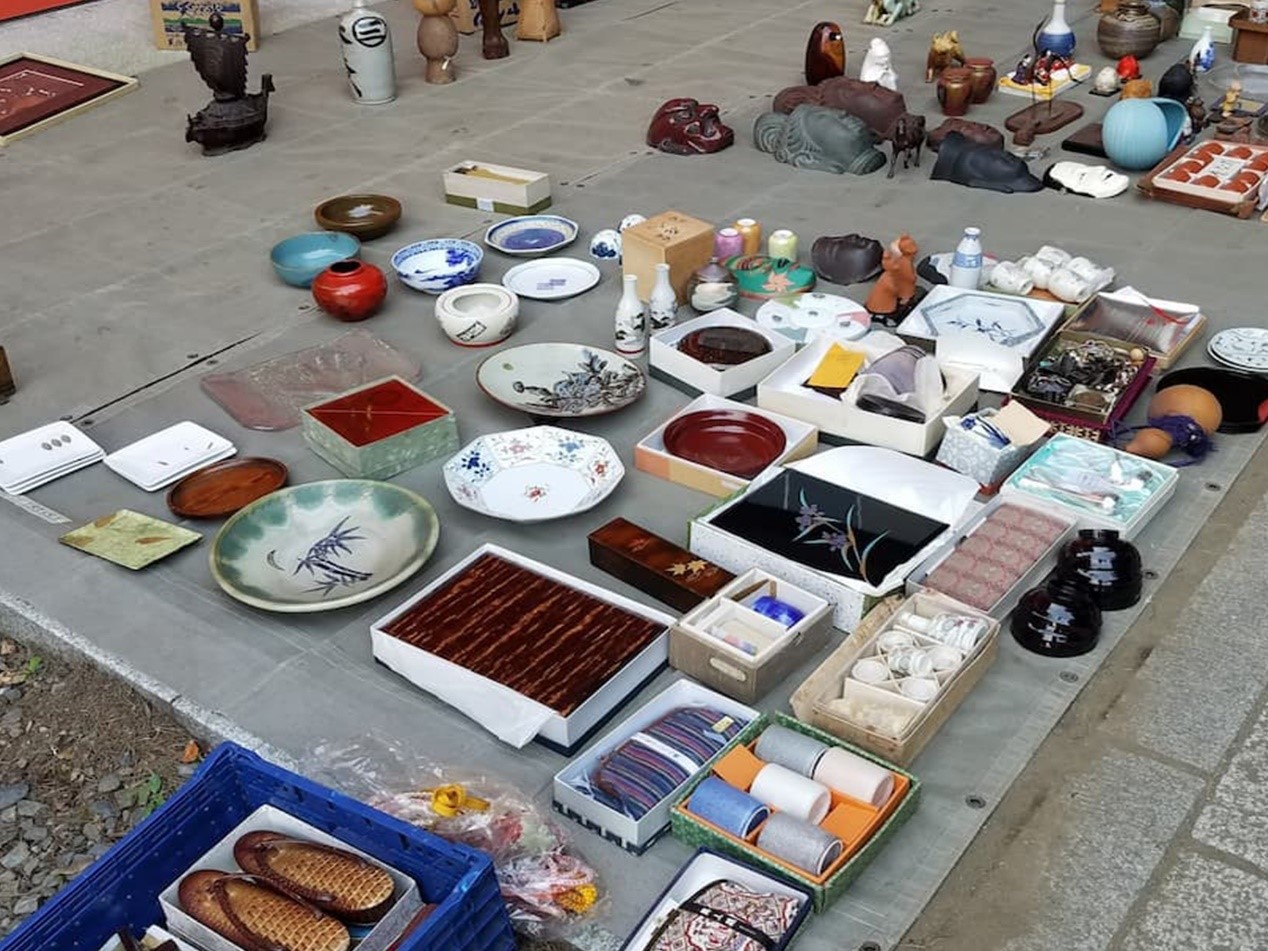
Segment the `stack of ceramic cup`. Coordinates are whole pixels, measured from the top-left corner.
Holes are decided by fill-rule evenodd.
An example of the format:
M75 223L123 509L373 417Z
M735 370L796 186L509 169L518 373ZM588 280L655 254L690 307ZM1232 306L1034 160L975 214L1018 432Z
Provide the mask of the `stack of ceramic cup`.
M895 622L895 626L879 635L874 643L874 652L856 661L849 671L849 679L873 686L896 691L906 698L923 704L933 700L947 681L959 669L987 626L984 620L964 615L945 614L929 618L910 612Z

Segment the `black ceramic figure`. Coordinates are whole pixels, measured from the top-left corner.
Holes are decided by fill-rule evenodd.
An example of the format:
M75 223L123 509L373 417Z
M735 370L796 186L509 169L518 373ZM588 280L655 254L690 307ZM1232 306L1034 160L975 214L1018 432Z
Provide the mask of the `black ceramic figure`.
M261 92L252 94L246 92L248 34L224 34L224 20L220 13L213 11L208 20L210 29L187 25L183 28L186 44L197 72L213 92L213 100L194 116L188 116L186 141L201 144L205 155L214 155L251 146L265 138L268 98L274 87L270 73L261 77Z
M820 236L814 241L811 251L812 264L819 278L839 284L848 285L872 280L882 272L883 245L875 239L857 234L848 234L839 236Z
M930 176L932 180L944 180L967 186L1005 193L1042 191L1044 187L1042 181L1030 173L1025 160L1004 150L979 146L971 142L960 132L952 132L945 137L938 153L938 159Z
M1096 530L1084 529L1064 547L1059 560L1057 572L1063 579L1075 581L1086 587L1099 608L1104 611L1122 610L1135 604L1140 599L1143 582L1141 554L1132 543L1121 538L1117 530Z
M1194 94L1196 83L1192 70L1187 63L1176 63L1167 69L1158 82L1157 95L1163 98L1168 98L1184 104Z
M1082 584L1053 575L1045 586L1032 589L1023 595L1012 616L1011 629L1014 639L1024 648L1034 653L1057 657L1077 656L1092 650L1098 641L1101 628L1101 613L1090 593Z

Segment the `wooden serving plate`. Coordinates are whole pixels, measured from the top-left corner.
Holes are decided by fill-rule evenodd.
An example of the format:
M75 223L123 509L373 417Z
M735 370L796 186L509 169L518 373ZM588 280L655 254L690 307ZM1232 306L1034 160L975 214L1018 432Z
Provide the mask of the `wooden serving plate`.
M168 507L176 515L187 518L218 518L230 515L287 484L288 468L279 461L261 457L228 459L195 471L172 487L167 496Z

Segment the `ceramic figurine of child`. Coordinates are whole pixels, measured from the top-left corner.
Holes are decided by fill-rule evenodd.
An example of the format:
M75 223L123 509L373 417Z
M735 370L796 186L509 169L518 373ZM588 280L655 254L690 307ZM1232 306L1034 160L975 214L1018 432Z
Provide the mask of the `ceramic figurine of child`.
M892 54L888 45L883 39L876 37L871 40L860 71L860 80L864 82L876 82L883 87L897 92L897 74L892 65Z
M919 248L909 234L903 234L892 243L882 256L882 275L865 301L865 308L871 313L879 317L896 317L913 303L916 293L916 274L914 260Z
M1221 116L1226 119L1231 118L1236 112L1240 103L1243 86L1239 80L1234 79L1228 87L1223 97L1220 107Z

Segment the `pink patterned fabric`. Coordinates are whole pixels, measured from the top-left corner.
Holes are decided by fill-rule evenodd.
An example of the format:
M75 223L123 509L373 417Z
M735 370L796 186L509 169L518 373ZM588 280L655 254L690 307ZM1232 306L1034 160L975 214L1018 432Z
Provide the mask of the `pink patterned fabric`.
M780 895L753 892L734 882L718 881L702 889L674 910L653 938L647 951L772 951L784 937L796 917L800 904L797 899Z

